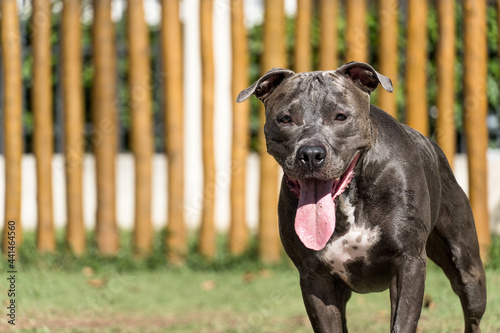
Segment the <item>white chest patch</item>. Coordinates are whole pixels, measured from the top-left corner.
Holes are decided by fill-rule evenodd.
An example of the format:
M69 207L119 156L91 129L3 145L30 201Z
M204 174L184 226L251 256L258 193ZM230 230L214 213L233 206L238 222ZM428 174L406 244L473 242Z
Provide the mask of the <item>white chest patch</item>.
M380 240L380 229L377 227L371 229L355 225L354 209L347 197L339 202L339 207L343 213L347 215L347 221L350 226L349 231L345 234L341 236L335 236L335 232L330 242L318 255L319 259L331 267L330 273L338 276L349 285L349 273L346 269L345 264L350 261L357 260L368 260L368 251Z

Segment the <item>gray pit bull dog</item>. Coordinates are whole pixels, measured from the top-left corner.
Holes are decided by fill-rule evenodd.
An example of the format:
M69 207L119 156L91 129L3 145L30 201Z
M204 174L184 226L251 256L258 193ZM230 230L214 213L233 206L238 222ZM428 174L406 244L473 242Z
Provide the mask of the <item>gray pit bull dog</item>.
M276 67L238 95L237 101L242 102L253 94L264 103L266 118L264 129L268 153L274 157L284 170L278 207L280 235L284 248L300 273L300 284L306 309L315 332L347 332L345 310L352 291L360 293L377 292L390 288L391 310L391 332L416 332L423 302L427 257L441 266L461 301L465 320L465 332L480 332L479 324L486 307L486 278L481 260L473 216L466 196L456 181L445 156L437 145L416 131L400 123L380 109L370 104L370 94L379 84L389 92L394 91L390 79L378 73L367 63L351 62L333 71L298 73Z

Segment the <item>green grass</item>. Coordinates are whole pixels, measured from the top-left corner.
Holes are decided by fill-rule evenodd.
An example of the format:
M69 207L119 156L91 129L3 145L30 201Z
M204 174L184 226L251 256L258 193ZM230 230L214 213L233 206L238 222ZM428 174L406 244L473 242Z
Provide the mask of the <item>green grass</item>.
M144 262L134 259L127 248L117 258L101 258L91 251L80 260L63 254L47 255L38 255L30 244L32 236L27 235L27 240L23 248L16 278L17 302L17 328L22 332L253 332L312 332L300 295L298 273L286 262L280 266L266 267L258 263L252 253L240 258L231 258L221 255L211 264L193 256L186 267L170 267L160 254L154 254ZM426 286L426 306L423 310L419 326L422 332L463 332L463 324L460 303L442 272L434 265L430 263ZM354 295L348 304L348 325L351 332L389 332L390 308L388 292L375 294ZM500 273L494 257L487 269L488 291L488 308L482 322L483 332L500 332ZM0 278L0 304L5 305L7 284L4 275L5 264L1 263ZM0 318L0 331L9 329L3 309ZM496 238L493 253L499 244ZM124 234L124 243L129 235Z

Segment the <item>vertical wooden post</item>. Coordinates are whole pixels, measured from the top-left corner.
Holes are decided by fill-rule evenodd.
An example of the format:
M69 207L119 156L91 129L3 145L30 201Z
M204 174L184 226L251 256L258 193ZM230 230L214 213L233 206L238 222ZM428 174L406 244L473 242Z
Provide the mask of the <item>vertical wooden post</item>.
M50 0L33 0L32 29L33 74L32 99L32 107L35 126L34 130L33 147L36 160L37 190L37 201L38 217L36 242L39 252L51 252L55 250L55 239L53 219L52 184L53 129L52 102L52 67L50 35L51 31L51 9Z
M212 19L213 7L213 0L200 0L200 25L201 47L202 71L202 140L204 177L203 194L203 203L201 227L199 243L199 253L208 258L214 257L216 249L214 214L215 208L215 166L213 133L214 111L214 73Z
M409 0L408 17L407 45L406 62L406 77L405 79L406 93L407 124L417 130L425 136L429 136L429 124L427 106L426 88L427 40L427 0Z
M368 57L368 45L369 41L366 22L367 12L367 5L366 0L350 0L346 2L346 62L357 61L366 62Z
M272 157L266 153L266 145L263 130L265 119L265 113L262 104L260 110L261 128L259 132L260 175L259 218L258 249L260 259L267 263L279 262L281 258L282 249L279 237L277 212L278 192L278 165ZM283 0L269 0L265 2L265 15L263 33L264 52L261 66L263 74L274 67L287 67L286 59L285 36L285 23L284 4Z
M100 252L105 255L115 255L119 248L119 238L116 219L115 202L115 161L117 146L116 91L116 55L113 23L111 19L111 0L94 0L93 47L95 73L92 94L92 113L94 129L93 140L96 168L97 192L97 208L96 229L97 245Z
M249 118L250 108L249 103L236 103L236 97L241 90L245 89L248 85L248 63L249 63L246 28L244 22L243 0L233 0L231 3L231 31L232 53L232 84L233 114L232 131L233 135L232 150L231 185L230 191L231 195L231 217L229 233L229 252L233 255L240 255L248 248L248 228L246 222L246 165L248 153L249 139Z
M312 0L297 0L296 24L295 27L295 64L294 68L296 72L305 72L310 71L311 67L311 18L313 5Z
M469 198L474 215L482 258L487 259L488 250L491 240L489 224L489 214L487 204L487 162L486 153L488 145L488 136L486 124L487 110L487 94L486 90L487 74L486 5L486 0L465 0L463 4L464 22L464 126L466 138L468 159L469 191Z
M17 12L16 0L2 0L0 3L1 16L0 23L1 45L4 68L3 69L3 87L4 91L3 112L4 139L5 145L4 149L5 167L5 209L2 251L7 254L9 245L8 238L8 221L15 221L15 235L16 249L22 244L22 226L20 218L21 206L21 162L23 149L22 138L22 103L21 99L22 93L20 36L18 10Z
M75 255L81 255L85 249L85 230L83 218L82 171L83 153L83 145L84 141L83 134L84 110L83 92L81 75L82 71L82 57L80 11L81 0L67 0L63 3L62 20L62 57L63 75L62 80L64 108L65 167L66 185L67 228L66 239L67 245Z
M183 152L184 148L183 113L183 72L182 49L182 37L179 7L179 0L163 0L162 5L162 21L161 25L162 45L162 60L165 73L164 97L165 103L165 130L166 152L168 159L168 202L166 242L170 261L176 264L181 264L184 260L187 253L186 227L184 221L184 161Z
M337 44L338 39L337 32L338 0L320 0L319 5L320 35L319 70L333 70L337 68Z
M398 13L399 1L395 0L379 0L378 19L379 17L379 38L378 53L379 71L384 75L389 77L392 81L394 87L396 87L398 76L398 47L397 43L398 37ZM379 88L377 105L382 109L394 117L397 118L397 113L396 94L388 92Z
M456 142L454 120L454 88L455 44L455 28L454 17L455 9L453 0L440 0L438 4L439 40L437 56L437 78L438 88L437 103L438 115L436 127L437 137L437 142L443 150L451 166L453 166L456 147Z
M129 50L129 85L132 140L131 144L135 163L135 208L134 241L135 250L138 255L143 255L149 253L151 249L153 232L151 216L151 162L153 150L150 73L150 67L149 32L144 16L143 0L128 0L127 9L127 35Z

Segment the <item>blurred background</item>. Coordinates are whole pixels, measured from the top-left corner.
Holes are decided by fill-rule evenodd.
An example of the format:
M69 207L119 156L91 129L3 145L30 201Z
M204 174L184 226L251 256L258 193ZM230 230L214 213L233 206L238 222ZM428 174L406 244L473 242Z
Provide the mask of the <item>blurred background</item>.
M379 72L391 78L396 92L374 91L371 102L441 145L463 190L470 196L483 258L489 263L488 285L498 286L500 261L500 86L499 37L500 1L342 0L0 0L0 212L4 254L8 251L7 225L15 224L16 244L24 274L25 312L34 319L23 327L38 327L51 317L49 328L77 327L97 330L120 323L134 328L149 315L156 315L152 325L174 332L279 331L309 331L295 276L291 274L279 240L276 209L281 169L266 152L262 131L264 119L262 106L255 97L236 105L236 95L273 67L289 68L297 72L335 69L352 60L368 62ZM448 311L458 300L442 295L443 281L435 279L431 269L432 292L426 308L443 317L433 323L437 333L457 324L460 308ZM352 303L366 321L355 319L358 331L376 331L371 322L388 323L391 314L380 309L380 297L368 306L362 296ZM500 321L491 317L486 326L491 331L500 330ZM489 304L499 304L498 289L490 289ZM166 268L161 278L155 272Z
M168 224L169 218L177 219L181 229L196 230L207 220L207 229L230 230L231 220L237 229L258 230L259 222L273 225L275 212L259 213L259 193L266 192L259 184L260 172L277 172L277 166L259 168L263 145L259 138L262 121L257 100L252 100L238 110L233 102L238 91L243 89L272 67L287 67L296 71L331 70L351 60L366 61L393 80L396 89L393 96L376 91L371 101L443 145L461 185L468 191L466 118L467 104L465 7L460 3L396 1L285 1L279 2L215 0L206 5L201 1L104 1L5 1L2 16L3 42L1 102L5 109L9 102L6 90L16 88L21 125L13 135L20 136L21 163L19 167L21 182L19 207L12 207L16 218L26 230L36 229L40 220L50 228L62 228L72 223L88 229L95 228L102 210L112 228L132 229L140 223L159 229ZM480 102L471 101L469 109L481 126L469 134L481 141L478 154L487 154L483 158L486 195L480 198L487 204L487 221L494 232L500 232L500 192L498 188L500 163L498 28L497 2L488 1L481 15L476 38L469 46L480 72L472 74L475 87L469 93ZM4 154L12 139L4 111L0 145L2 174L7 170ZM16 87L7 84L12 62L8 47L18 48L15 61L20 61ZM75 168L81 173L72 183L82 183L75 191L66 176ZM181 160L168 172L168 155L178 152ZM11 192L2 180L0 196L3 204ZM99 146L105 146L102 161L104 169L98 169ZM77 206L79 216L71 215L70 200ZM37 185L37 169L48 183ZM230 190L235 177L246 181L236 184L241 188ZM178 183L168 185L170 171ZM80 118L74 128L67 118ZM274 209L272 197L271 203L260 210ZM12 22L7 22L6 15L16 15ZM168 66L175 68L175 82ZM74 76L67 75L74 68L79 72ZM266 25L266 14L274 21ZM140 135L133 137L134 127ZM107 201L105 209L98 203ZM2 203L0 214L6 214ZM173 209L169 204L183 205Z

